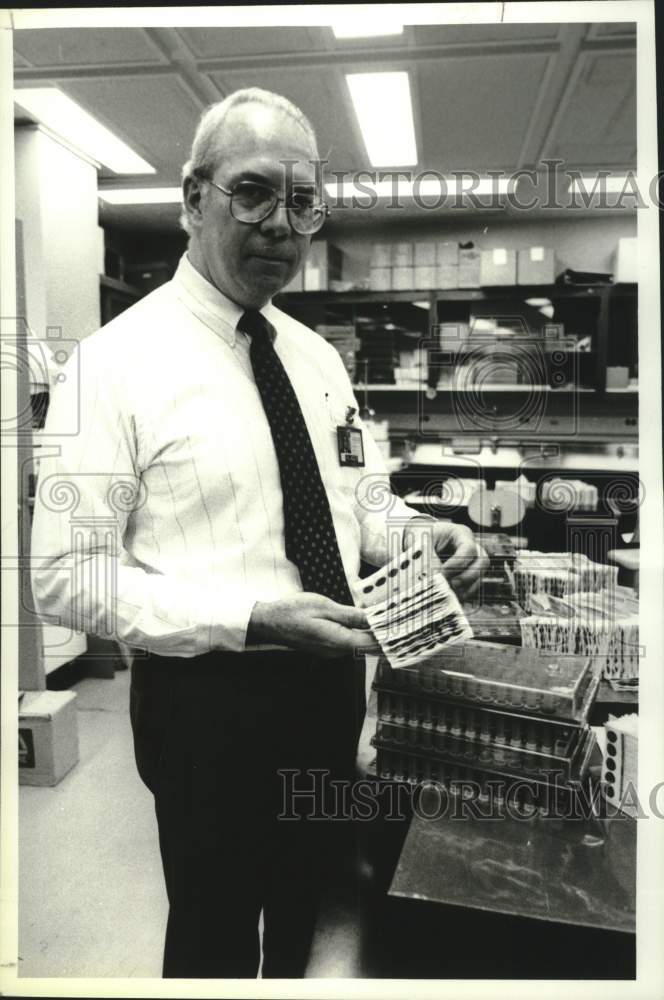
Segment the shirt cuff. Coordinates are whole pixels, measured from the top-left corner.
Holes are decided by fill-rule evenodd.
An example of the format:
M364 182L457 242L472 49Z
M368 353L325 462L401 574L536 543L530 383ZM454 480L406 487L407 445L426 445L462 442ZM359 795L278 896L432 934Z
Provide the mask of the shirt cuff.
M255 594L216 591L211 594L207 592L201 592L201 600L197 616L201 626L197 631L197 644L196 656L216 649L232 652L244 652L248 625L256 599Z

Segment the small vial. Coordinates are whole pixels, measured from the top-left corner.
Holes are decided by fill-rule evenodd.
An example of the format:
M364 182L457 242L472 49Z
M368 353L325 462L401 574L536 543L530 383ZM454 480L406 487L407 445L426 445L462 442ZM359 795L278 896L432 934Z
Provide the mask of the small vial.
M423 729L431 730L433 728L432 707L430 702L424 702L421 720L421 724Z
M446 675L441 671L436 674L435 681L435 689L439 692L444 694L448 693L448 679Z
M480 742L487 744L491 742L491 735L489 722L488 718L484 717L482 721L481 728L479 735Z
M499 705L504 705L508 704L508 698L509 690L506 685L500 684L496 684L494 687L494 702Z
M491 695L490 691L491 685L485 683L481 683L477 685L479 689L478 694L479 700L483 702L491 702Z
M536 710L538 703L537 693L531 690L525 691L525 706L530 710Z

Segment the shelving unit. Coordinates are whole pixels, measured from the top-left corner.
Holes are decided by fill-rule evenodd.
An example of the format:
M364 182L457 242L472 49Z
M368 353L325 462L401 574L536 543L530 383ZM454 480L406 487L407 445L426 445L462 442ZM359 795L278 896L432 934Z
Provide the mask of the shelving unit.
M607 388L606 370L609 363L632 358L632 367L636 366L636 346L626 342L635 339L639 289L633 284L577 286L568 285L504 286L434 291L398 291L302 292L284 293L275 299L278 306L311 327L324 323L352 323L361 336L361 322L380 323L381 312L389 324L399 332L395 319L402 319L402 329L412 327L411 334L434 340L433 329L441 324L461 322L476 303L522 303L525 307L528 299L546 299L564 305L554 313L553 323L559 322L558 313L568 316L570 311L584 310L587 315L578 317L578 324L591 332L592 348L590 352L568 349L566 353L575 355L579 363L584 362L584 384L566 384L558 388L545 384L481 384L483 394L504 394L543 391L553 397L573 393L592 397L592 404L586 408L593 413L614 413L615 396L622 397L629 409L619 416L635 416L638 385L633 375L628 388ZM421 393L427 386L365 383L359 379L355 387L357 392L406 395ZM453 351L460 360L485 346L509 349L509 338L490 340L460 343ZM628 322L630 334L616 354L617 326ZM556 352L556 343L542 347L546 355ZM431 386L441 396L450 392L450 388ZM465 384L462 390L475 390L476 386ZM570 338L564 336L565 345L569 348Z
M627 390L606 389L606 370L613 348L609 338L614 325L614 312L632 319L635 333L638 298L638 286L631 284L613 285L500 285L474 289L451 289L443 291L339 292L289 292L276 297L276 305L310 326L338 321L356 324L365 313L376 314L377 308L389 313L395 312L393 308L405 305L426 314L426 320L420 323L421 332L425 335L442 323L461 322L458 310L450 307L472 307L473 303L527 303L527 299L545 299L566 304L567 308L576 304L584 308L591 303L594 311L594 338L589 367L594 386L579 386L581 390L591 388L597 394L636 391L634 385ZM532 391L537 385L511 386L484 386L484 391ZM479 341L471 345L460 342L455 351L459 357L479 349ZM385 392L387 386L368 385L370 392ZM390 391L405 389L417 392L417 387L389 386ZM579 358L588 357L588 352L573 351ZM557 346L552 343L544 352L554 352ZM503 346L510 346L506 338ZM593 317L585 317L586 322Z

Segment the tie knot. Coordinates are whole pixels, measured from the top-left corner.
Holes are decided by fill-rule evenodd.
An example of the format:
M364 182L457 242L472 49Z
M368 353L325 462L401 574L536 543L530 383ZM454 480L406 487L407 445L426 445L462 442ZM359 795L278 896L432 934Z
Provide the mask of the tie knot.
M272 326L258 310L250 309L244 312L238 323L238 329L246 334L252 339L252 343L269 343Z

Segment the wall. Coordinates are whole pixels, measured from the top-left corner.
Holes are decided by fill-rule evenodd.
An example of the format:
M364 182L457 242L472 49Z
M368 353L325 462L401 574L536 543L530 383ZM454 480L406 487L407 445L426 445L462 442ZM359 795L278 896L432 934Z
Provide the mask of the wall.
M447 216L437 224L419 224L415 221L395 218L393 222L373 224L339 223L324 230L324 236L343 249L346 256L344 278L366 275L369 264L372 243L381 241L442 239L465 242L471 240L482 249L501 247L516 249L537 245L553 248L559 259L559 270L570 268L580 270L611 271L613 254L619 237L636 237L636 213L619 212L614 216L571 218L567 215L554 219L540 218L527 221L527 216L516 218L480 217L469 211L464 214L463 223Z
M39 339L46 337L46 327L61 327L63 338L81 340L100 326L97 176L96 167L36 127L21 127L16 130L16 214L23 224L25 263L27 320L32 333Z

